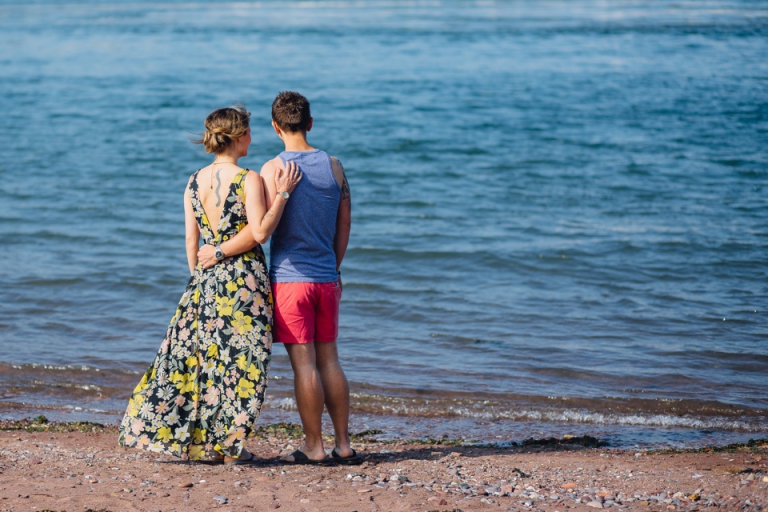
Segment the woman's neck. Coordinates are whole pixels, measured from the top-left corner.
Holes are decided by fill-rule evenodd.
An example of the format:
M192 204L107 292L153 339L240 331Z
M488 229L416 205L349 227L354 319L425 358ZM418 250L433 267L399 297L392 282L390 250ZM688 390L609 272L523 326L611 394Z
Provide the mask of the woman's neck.
M240 156L236 153L231 151L226 151L221 153L217 153L214 159L214 163L230 163L236 165Z

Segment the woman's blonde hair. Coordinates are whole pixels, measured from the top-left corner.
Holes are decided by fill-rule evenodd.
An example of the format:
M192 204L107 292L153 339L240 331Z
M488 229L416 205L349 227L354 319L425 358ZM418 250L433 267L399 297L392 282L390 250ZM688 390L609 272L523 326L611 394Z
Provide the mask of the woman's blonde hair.
M203 144L207 153L222 153L233 141L246 134L249 127L250 115L244 104L239 103L231 107L221 108L214 111L208 115L205 121L205 131L200 139L193 140L193 144Z

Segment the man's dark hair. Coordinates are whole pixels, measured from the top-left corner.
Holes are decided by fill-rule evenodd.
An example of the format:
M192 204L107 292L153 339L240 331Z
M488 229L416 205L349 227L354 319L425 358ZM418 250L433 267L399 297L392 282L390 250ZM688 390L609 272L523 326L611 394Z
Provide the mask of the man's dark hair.
M293 133L298 132L307 132L311 118L309 101L302 95L296 92L290 91L279 92L272 105L272 119L282 131Z

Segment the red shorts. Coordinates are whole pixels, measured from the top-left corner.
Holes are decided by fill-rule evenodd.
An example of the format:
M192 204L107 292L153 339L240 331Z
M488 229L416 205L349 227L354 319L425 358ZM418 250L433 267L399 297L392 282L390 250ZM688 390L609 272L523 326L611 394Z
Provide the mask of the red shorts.
M281 343L335 342L338 336L339 314L339 307L341 296L341 288L338 282L315 283L311 282L286 282L284 283L272 283L274 302L274 314L273 341Z

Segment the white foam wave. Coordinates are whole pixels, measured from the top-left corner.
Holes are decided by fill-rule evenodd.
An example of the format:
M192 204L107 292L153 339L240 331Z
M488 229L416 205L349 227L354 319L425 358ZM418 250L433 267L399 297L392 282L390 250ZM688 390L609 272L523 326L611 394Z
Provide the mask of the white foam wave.
M278 409L294 411L298 409L295 399L288 397L283 399L273 400L269 400L268 403L270 407L273 407Z
M753 432L768 432L768 417L758 417L747 420L737 420L721 417L707 417L677 416L665 414L644 414L640 413L610 414L569 409L557 410L537 409L515 410L501 410L497 408L472 408L453 406L442 408L381 403L379 408L381 412L403 416L456 416L490 421L503 419L513 421L533 421L565 423L659 427L672 427L703 430L723 430Z

